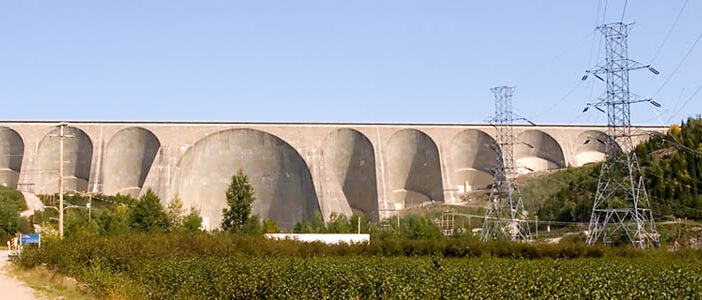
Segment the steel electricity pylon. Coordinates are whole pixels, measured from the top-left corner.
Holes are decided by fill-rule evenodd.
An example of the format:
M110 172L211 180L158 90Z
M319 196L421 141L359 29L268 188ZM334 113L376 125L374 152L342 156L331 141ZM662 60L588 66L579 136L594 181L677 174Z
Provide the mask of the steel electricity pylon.
M512 113L512 101L513 87L502 86L491 89L495 96L495 116L490 120L490 124L496 128L497 156L498 163L493 173L494 179L490 193L488 206L485 214L481 236L482 241L495 240L531 240L531 235L519 189L515 179L517 175L513 152L514 145L513 124L515 120L527 120Z
M657 107L661 105L651 99L640 99L631 96L629 88L629 71L647 69L656 74L660 73L649 65L644 65L628 58L628 42L629 24L619 22L603 25L596 28L604 35L606 54L606 61L592 70L588 70L581 80L586 80L589 74L606 83L606 94L592 103L588 103L584 112L591 107L607 114L607 137L605 141L597 138L585 141L604 144L606 151L606 159L602 164L588 229L587 244L593 244L598 242L613 243L618 238L625 238L638 248L659 245L659 239L641 171L632 140L630 104L648 102Z

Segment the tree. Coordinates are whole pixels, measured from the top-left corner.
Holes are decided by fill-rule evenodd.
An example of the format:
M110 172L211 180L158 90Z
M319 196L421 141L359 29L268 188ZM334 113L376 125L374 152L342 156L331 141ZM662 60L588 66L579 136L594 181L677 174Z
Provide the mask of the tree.
M128 232L130 227L129 218L129 212L130 210L127 204L122 203L110 208L102 213L98 219L99 231L100 235L117 235L124 234Z
M184 215L186 214L186 210L183 207L183 203L179 195L177 193L170 202L167 208L167 213L171 228L180 227L184 221Z
M202 224L202 219L199 213L199 210L195 209L196 208L191 208L190 213L184 216L182 220L180 227L181 228L186 231L192 232L201 230Z
M221 227L224 231L228 231L238 233L246 232L246 229L252 227L250 223L252 204L255 200L253 188L249 182L248 175L247 177L240 168L236 174L232 176L231 182L226 192L226 197L228 205L228 208L223 209L223 217Z
M144 195L139 200L137 204L130 209L129 218L129 223L131 228L138 231L149 232L164 231L168 230L169 226L168 217L160 203L160 198L149 188Z
M16 205L6 202L5 202L0 199L0 239L4 239L8 237L15 234L19 229L20 221L20 214Z
M264 221L262 226L263 228L263 232L266 233L276 233L280 232L280 228L278 226L277 222L271 219L268 219Z

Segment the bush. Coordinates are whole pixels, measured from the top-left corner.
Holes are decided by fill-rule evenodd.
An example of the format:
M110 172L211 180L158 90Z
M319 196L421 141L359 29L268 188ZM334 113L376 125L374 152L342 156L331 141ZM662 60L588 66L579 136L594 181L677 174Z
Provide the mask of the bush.
M190 213L184 216L180 225L183 230L191 232L200 231L202 227L202 218L200 215L199 210L195 209L196 208L191 208Z
M160 198L150 189L148 189L145 194L141 197L136 205L130 208L129 215L129 222L130 226L133 230L145 232L155 232L168 230L169 226L169 222L168 217L160 203Z
M12 203L0 201L0 239L2 239L3 245L10 235L11 236L18 232L20 224L20 214L18 210L17 206Z
M17 211L20 211L28 209L26 202L22 193L16 189L0 186L0 202L8 203L15 206Z
M128 233L130 229L129 216L129 207L125 204L120 204L112 208L104 211L100 214L98 219L99 235L118 235Z

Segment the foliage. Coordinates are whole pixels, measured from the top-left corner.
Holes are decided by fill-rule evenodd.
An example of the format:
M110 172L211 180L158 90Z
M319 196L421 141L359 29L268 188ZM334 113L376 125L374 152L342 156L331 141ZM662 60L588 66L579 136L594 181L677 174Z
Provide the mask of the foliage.
M30 268L45 264L59 272L76 278L100 296L118 295L122 297L171 299L176 298L380 298L667 298L701 298L702 252L689 250L673 253L663 250L638 251L628 248L589 247L580 243L555 245L500 242L483 243L463 240L384 240L352 245L329 245L291 241L275 241L256 236L198 233L162 233L99 237L91 235L70 237L62 241L48 240L39 248L25 251L18 262L23 267Z
M17 232L20 231L27 233L31 232L31 225L28 232L27 220L20 217L20 211L27 208L25 200L21 192L11 188L0 186L0 241L4 246L4 242Z
M293 229L293 233L357 233L359 230L359 222L361 233L380 232L380 225L371 223L369 219L364 215L354 215L350 217L346 215L332 213L328 222L324 222L320 212L316 212L311 220L303 220L298 222Z
M201 230L202 226L202 218L200 215L199 210L195 209L196 208L191 208L190 212L182 218L182 222L180 223L179 227L175 227L187 231L192 232Z
M394 298L403 299L458 299L585 298L702 298L702 288L699 283L702 264L698 261L691 264L681 261L662 263L650 260L611 259L606 265L595 259L582 259L563 261L549 259L537 260L484 259L480 258L465 260L433 258L318 258L310 259L269 257L253 259L227 258L162 259L134 262L123 272L152 298L176 299L188 298L203 299L253 298L358 299Z
M600 164L593 164L578 168L569 168L544 176L534 179L522 188L522 196L528 210L535 211L537 216L542 220L567 221L588 221L592 210L592 204L599 174Z
M278 226L277 222L276 221L271 219L268 219L264 221L262 227L263 233L277 233L281 231L281 230Z
M183 207L183 203L178 193L171 200L168 205L167 210L167 215L170 222L170 227L174 228L182 226L186 212L185 208Z
M13 235L19 230L20 220L20 214L16 206L12 203L6 202L0 200L0 241L4 243L9 237Z
M87 195L79 193L73 194L64 194L64 200L66 204L81 206L84 206L91 201L93 209L97 209L108 208L123 204L128 206L132 206L136 204L138 200L127 194L123 195L122 194L110 195L99 194ZM59 197L58 193L54 194L44 195L37 195L45 205L57 205Z
M293 229L293 233L325 233L327 229L321 214L315 211L312 220L308 220L304 219L297 222Z
M135 230L144 232L165 231L169 229L169 222L168 217L160 203L160 198L150 189L148 189L145 194L141 197L136 205L130 208L129 213L129 223L131 228Z
M64 218L64 232L66 236L73 236L82 233L88 233L93 234L99 232L99 223L95 220L88 220L88 214L83 210L70 209L65 211Z
M171 230L176 231L196 231L201 230L202 224L202 219L198 209L191 207L189 212L183 207L183 203L179 195L176 194L167 207L167 214Z
M255 199L253 186L249 182L248 176L244 174L240 168L237 173L232 176L230 184L225 194L227 200L228 208L223 209L223 216L221 226L224 231L228 231L236 233L252 232L255 228L254 224L251 219L252 204Z
M702 120L699 116L695 118L690 118L679 126L672 126L665 135L659 134L652 137L648 142L640 144L635 150L641 165L645 170L645 183L651 197L653 209L660 215L672 215L678 217L685 217L702 220Z
M110 209L105 210L100 216L98 220L99 228L99 235L117 235L124 234L128 233L130 229L129 214L129 207L125 204L120 204Z
M666 134L654 134L649 140L638 145L633 151L639 159L653 211L658 216L688 217L694 219L702 219L702 157L702 119L698 117L689 119L680 125L671 126ZM527 183L521 190L528 210L535 211L541 220L574 221L588 221L590 215L601 164L593 164L578 168L570 168L537 178Z
M0 202L9 203L17 207L17 210L20 211L28 209L28 207L24 198L23 194L19 191L13 188L5 187L0 185Z

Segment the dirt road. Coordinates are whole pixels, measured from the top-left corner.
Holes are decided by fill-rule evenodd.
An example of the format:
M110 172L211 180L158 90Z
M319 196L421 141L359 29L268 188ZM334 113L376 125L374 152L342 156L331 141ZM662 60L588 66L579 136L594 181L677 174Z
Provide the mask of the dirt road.
M26 300L37 299L33 294L33 290L20 281L12 277L6 270L10 263L7 258L9 252L6 250L0 250L0 292L1 290L0 299Z
M32 215L38 210L42 210L43 208L43 204L39 198L34 194L26 192L22 192L28 207L28 210L21 212L21 216L28 217Z

